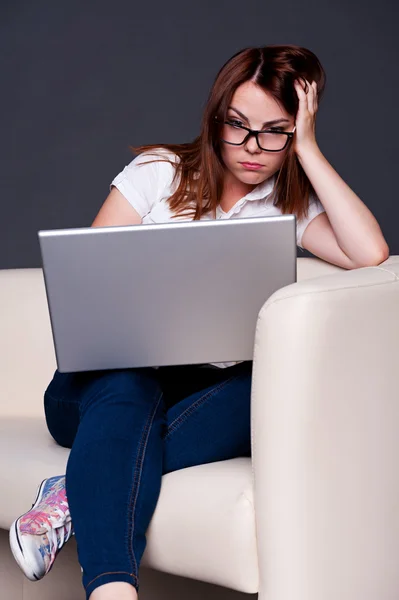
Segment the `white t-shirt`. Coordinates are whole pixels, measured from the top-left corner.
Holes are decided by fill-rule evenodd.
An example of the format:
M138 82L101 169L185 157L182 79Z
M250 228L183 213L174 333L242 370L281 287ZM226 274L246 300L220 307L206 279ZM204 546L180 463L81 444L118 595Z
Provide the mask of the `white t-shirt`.
M147 150L133 159L111 182L110 187L115 186L125 197L142 218L142 223L164 223L169 221L192 220L192 216L180 215L172 219L173 214L168 205L168 200L178 187L179 178L172 184L175 169L169 162L156 162L139 165L158 158ZM268 197L272 192L276 178L275 174L258 185L254 189L239 200L229 211L225 212L218 206L216 212L216 219L223 219L281 215L280 209L274 205ZM296 232L297 245L301 248L302 236L309 222L316 216L325 210L318 198L311 192L307 219L296 220L297 225ZM163 148L156 151L160 156L169 158L175 162L180 162L179 156ZM228 367L243 361L211 363L220 368ZM201 216L201 220L213 219L212 213Z

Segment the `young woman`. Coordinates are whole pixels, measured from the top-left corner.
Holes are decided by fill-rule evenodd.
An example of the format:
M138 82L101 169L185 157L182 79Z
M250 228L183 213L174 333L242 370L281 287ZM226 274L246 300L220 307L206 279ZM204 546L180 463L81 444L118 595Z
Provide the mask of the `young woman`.
M57 443L71 449L65 474L43 480L32 508L16 520L10 530L10 546L19 565L30 580L38 580L48 573L64 543L75 533L86 598L96 600L137 598L139 566L146 543L146 532L158 499L163 474L186 467L250 454L250 402L252 361L232 363L109 370L73 373L55 373L43 396L48 429ZM348 269L380 264L389 256L389 250L375 217L325 159L316 142L315 125L318 103L325 86L325 72L313 52L294 45L269 45L261 48L245 48L229 59L216 76L203 116L200 135L191 143L133 147L138 156L111 182L111 191L91 226L109 226L170 221L174 219L219 219L293 213L297 218L297 244L325 260Z

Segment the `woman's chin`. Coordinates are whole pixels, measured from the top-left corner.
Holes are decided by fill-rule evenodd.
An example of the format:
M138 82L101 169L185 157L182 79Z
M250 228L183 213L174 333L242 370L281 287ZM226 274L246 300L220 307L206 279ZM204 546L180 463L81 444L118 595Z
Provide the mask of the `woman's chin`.
M237 174L237 178L244 183L248 183L249 184L254 183L258 183L264 180L269 176L262 171L251 171L249 170L245 172L241 171Z

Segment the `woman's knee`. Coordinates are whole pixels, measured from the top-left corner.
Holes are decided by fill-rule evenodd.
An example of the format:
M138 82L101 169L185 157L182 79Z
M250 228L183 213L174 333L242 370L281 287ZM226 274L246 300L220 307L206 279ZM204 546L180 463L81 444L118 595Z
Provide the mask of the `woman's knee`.
M45 396L64 402L77 402L81 404L91 403L97 399L122 394L134 397L138 395L147 396L159 391L159 385L155 369L149 368L130 368L126 369L116 369L66 373L55 372L52 380L45 391Z
M146 398L148 393L152 393L145 388L152 380L148 369L120 369L116 370L109 370L63 373L56 370L52 379L44 393L44 406L47 428L54 439L60 446L71 447L77 431L82 416L90 407L113 403L114 395L122 395L130 400L136 397Z
M79 373L69 372L59 372L58 368L54 373L53 377L47 387L44 393L44 397L50 397L55 400L59 401L72 399L71 391L73 395L76 391L76 377Z
M49 432L58 445L65 447L71 448L79 423L79 407L76 395L70 393L71 385L71 380L74 373L60 373L57 369L53 377L44 394L44 410L47 427Z

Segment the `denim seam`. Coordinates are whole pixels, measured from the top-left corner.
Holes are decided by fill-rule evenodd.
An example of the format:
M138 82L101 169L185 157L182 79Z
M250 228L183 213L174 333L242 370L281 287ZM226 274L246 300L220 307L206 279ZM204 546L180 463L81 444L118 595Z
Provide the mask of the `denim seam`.
M235 375L223 381L196 400L193 404L188 407L169 425L167 434L164 438L164 442L186 421L188 417L192 414L207 400L219 391L224 387L231 381L238 378L241 375Z
M135 579L136 583L138 580L137 576L133 573L131 573L123 571L113 571L111 572L105 572L100 574L94 578L86 585L85 589L87 590L92 583L97 579L105 575L120 574L125 574L130 576Z
M159 398L154 406L154 410L150 414L144 427L141 439L138 445L138 450L136 462L133 473L133 482L130 496L128 512L129 516L128 525L129 549L131 559L134 564L134 568L137 573L137 563L133 547L134 533L134 518L136 505L140 483L143 466L148 439L156 412L163 396L163 392L162 391Z

